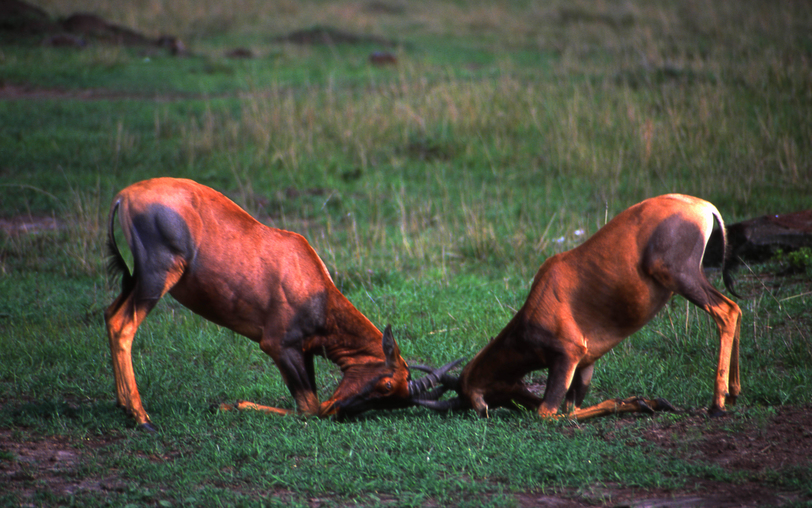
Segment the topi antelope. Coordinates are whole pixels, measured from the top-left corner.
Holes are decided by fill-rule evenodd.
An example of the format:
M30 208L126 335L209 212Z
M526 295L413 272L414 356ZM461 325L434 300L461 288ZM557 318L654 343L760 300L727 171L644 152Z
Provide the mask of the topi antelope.
M144 430L155 431L140 399L132 367L131 348L138 326L166 293L200 316L254 340L276 363L300 413L341 418L369 410L407 407L434 396L429 391L455 362L414 381L388 325L383 334L338 291L321 259L301 235L264 226L221 193L190 180L159 178L136 183L122 190L113 200L108 226L108 238L111 272L123 274L122 292L104 312L110 344L118 405L127 410ZM341 368L343 377L331 398L319 404L314 377L314 355L323 355ZM133 256L134 269L131 275L114 239L114 224L116 212ZM242 401L235 406L223 405L222 409L253 409L284 415L292 411Z
M714 288L706 279L700 264L716 218L721 229L723 246L725 242L724 222L717 209L709 202L690 196L671 194L646 200L622 212L580 246L549 258L538 271L525 304L496 338L492 339L464 368L458 380L444 373L441 378L444 388L455 388L460 396L449 400L424 400L419 403L440 410L474 408L481 416L487 416L489 409L519 405L536 410L541 417L553 417L565 401L565 410L572 418L584 419L620 412L635 412L674 409L665 401L634 398L609 400L588 408L580 408L589 387L596 360L652 319L674 293L679 294L711 315L720 332L720 350L710 414L715 417L724 414L725 401L733 403L740 393L739 354L740 307ZM525 374L543 368L548 368L548 378L543 399L531 393L522 380ZM723 279L728 290L735 295L729 273L723 265Z

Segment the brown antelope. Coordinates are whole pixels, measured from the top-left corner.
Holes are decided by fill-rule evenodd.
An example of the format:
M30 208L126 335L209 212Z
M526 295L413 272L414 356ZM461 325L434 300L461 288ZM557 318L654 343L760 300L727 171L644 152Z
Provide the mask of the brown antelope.
M264 226L221 193L190 180L161 178L138 182L122 190L112 201L108 230L111 272L123 274L122 292L104 313L110 344L118 405L126 409L143 429L155 431L142 404L132 368L131 347L138 326L166 293L200 316L254 340L277 364L301 414L344 417L372 409L390 409L414 405L437 381L453 364L414 381L388 326L383 334L337 290L322 260L301 235ZM338 365L344 376L332 396L320 404L316 391L313 357L321 354ZM134 270L131 275L113 237L116 212L133 255ZM222 405L221 409L255 409L282 415L293 411L243 402L233 406Z
M490 341L464 368L459 379L442 375L443 386L457 389L459 397L449 400L426 400L419 403L440 410L473 408L484 417L490 408L522 406L536 410L542 418L554 416L563 402L571 418L583 419L619 412L673 409L665 400L613 399L589 408L580 408L589 387L596 360L652 319L674 293L681 295L711 315L718 328L721 342L710 415L723 415L726 400L732 404L740 393L739 364L739 336L741 312L737 305L714 288L706 279L700 264L716 218L721 229L723 246L725 241L723 219L713 204L697 198L674 193L645 200L622 212L580 246L547 259L536 275L526 302L498 336ZM523 382L525 373L548 368L548 378L543 399L531 393ZM731 277L723 265L723 279L728 290L734 295Z

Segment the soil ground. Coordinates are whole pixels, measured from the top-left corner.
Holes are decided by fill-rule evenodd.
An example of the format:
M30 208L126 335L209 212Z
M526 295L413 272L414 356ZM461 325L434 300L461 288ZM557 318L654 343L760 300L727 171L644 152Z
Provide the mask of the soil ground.
M643 434L646 444L628 442L628 446L650 446L667 450L669 454L690 462L717 464L728 471L741 472L744 481L734 484L698 478L679 490L645 490L610 484L579 491L562 491L554 495L541 495L531 492L514 493L514 501L521 506L564 507L613 506L677 508L686 507L751 507L797 505L812 502L801 493L776 487L776 477L808 468L812 457L812 407L779 406L769 419L737 419L735 432L731 431L730 417L709 420L701 411L676 423L662 419ZM16 494L21 500L33 498L35 492L46 489L56 496L77 494L83 491L120 492L128 486L111 471L105 475L88 474L84 464L95 462L97 455L108 453L104 449L117 446L118 437L93 436L80 439L34 436L22 430L0 429L0 453L5 460L0 461L0 482L8 494ZM633 422L633 418L616 418L613 428L618 429ZM330 501L323 497L311 499L311 505L315 507ZM616 439L611 428L602 437L608 440Z

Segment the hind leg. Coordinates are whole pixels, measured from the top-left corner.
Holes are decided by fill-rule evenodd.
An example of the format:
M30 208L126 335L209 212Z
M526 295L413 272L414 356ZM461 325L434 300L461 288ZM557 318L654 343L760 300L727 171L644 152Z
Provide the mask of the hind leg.
M741 387L739 367L739 345L740 339L741 313L740 315L735 330L731 354L730 365L729 392L726 400L728 403L735 404L737 399L741 392Z
M719 355L714 384L714 393L709 413L713 416L723 415L726 401L734 402L741 391L739 368L739 343L741 316L741 310L737 304L723 295L710 284L698 268L691 277L684 277L677 279L678 285L675 292L680 294L709 314L717 325L720 343Z
M711 315L717 325L720 338L719 360L716 375L714 396L710 412L713 417L723 414L726 400L734 404L741 391L739 368L739 346L741 315L741 311L737 304L714 290L715 296L702 308Z
M132 345L137 328L155 305L157 300L145 302L139 305L134 298L134 292L124 293L105 311L105 318L110 346L116 390L117 404L128 412L136 421L140 425L152 430L149 417L143 407L136 383L132 363Z
M733 402L740 392L739 365L738 357L741 310L734 302L723 295L709 283L702 270L702 260L712 221L706 224L697 218L686 220L675 214L659 226L649 241L644 262L644 269L650 276L667 290L681 295L711 315L718 327L720 339L719 359L715 377L713 401L709 412L713 416L723 414L726 396ZM707 236L702 231L708 231Z
M132 345L137 329L162 296L177 282L182 274L181 262L176 262L174 269L169 270L161 277L134 277L134 283L124 288L119 296L106 310L104 314L111 352L116 391L117 404L128 412L140 426L148 430L156 430L150 423L150 419L143 406L137 386L132 365Z

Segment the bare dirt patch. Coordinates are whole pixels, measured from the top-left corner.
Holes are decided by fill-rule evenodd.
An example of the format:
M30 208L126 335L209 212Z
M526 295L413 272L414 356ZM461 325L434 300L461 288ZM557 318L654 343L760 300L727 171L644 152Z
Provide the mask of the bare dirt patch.
M6 492L18 494L21 499L33 499L36 493L43 491L62 496L69 496L84 491L101 492L107 490L123 491L125 484L113 475L106 477L85 476L80 471L92 462L97 451L110 445L112 441L100 438L78 441L65 437L41 437L25 436L13 431L0 429L0 481Z
M201 96L193 94L169 93L164 92L159 94L141 93L94 88L80 89L66 89L38 87L26 84L0 83L0 100L60 100L64 99L86 101L111 100L145 100L157 102L168 102L180 100L200 98Z
M318 26L312 28L294 31L286 35L274 39L279 42L285 42L303 45L327 45L329 46L341 44L375 44L390 47L397 46L397 42L380 37L368 35L360 35L348 32L327 26Z
M692 421L657 428L648 433L645 437L659 446L671 450L676 454L686 458L718 464L724 468L752 473L756 476L765 475L769 470L778 471L794 466L807 465L812 464L812 408L794 408L784 407L763 427L756 424L747 425L739 431L731 431L714 422L702 425L698 422ZM691 441L685 442L685 435L695 436Z
M689 462L717 465L728 473L740 473L740 480L734 483L705 478L687 478L685 487L677 490L632 488L617 484L594 486L578 493L563 492L557 496L520 493L515 498L520 506L567 507L609 506L618 507L696 508L784 506L812 503L812 498L806 493L782 487L782 480L792 477L812 483L812 407L781 406L775 409L775 415L765 419L740 420L729 417L710 419L702 412L696 412L689 417L675 422L665 418L657 418L657 423L642 434L644 443L628 442L626 446L648 446L666 450L669 455ZM610 430L602 436L608 441L622 439L619 430L633 423L640 415L614 419L615 431Z
M60 229L62 226L57 219L50 217L18 216L8 218L0 218L0 231L12 236L17 236L23 234L36 234L45 231L52 231Z
M802 475L812 482L812 407L781 406L776 408L775 415L765 420L733 421L728 417L710 421L702 414L674 423L665 421L648 430L643 436L650 445L667 450L669 454L688 461L715 464L725 470L741 473L742 483L732 484L705 479L696 479L694 487L686 492L670 492L658 501L639 494L631 498L621 491L612 497L632 500L643 496L643 501L635 501L629 506L667 506L671 507L694 506L780 506L800 501L812 502L801 493L782 490L777 484L791 475Z

